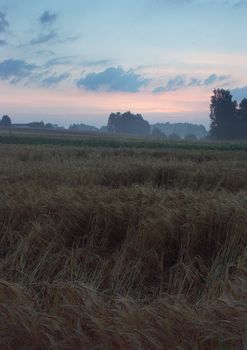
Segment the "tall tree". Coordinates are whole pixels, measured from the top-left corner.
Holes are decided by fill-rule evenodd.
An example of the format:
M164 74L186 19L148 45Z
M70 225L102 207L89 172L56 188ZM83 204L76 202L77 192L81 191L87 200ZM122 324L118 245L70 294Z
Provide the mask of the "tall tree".
M236 113L238 126L237 125L238 139L243 139L241 140L247 139L247 100L245 97L240 103Z
M244 98L239 105L239 107L240 111L243 116L247 117L247 98Z
M10 126L12 123L11 119L8 115L4 115L2 118L1 122L0 123L2 126Z
M232 96L230 91L222 89L216 89L212 92L215 94L211 97L210 114L211 124L210 129L210 133L212 137L220 139L233 139L237 137L237 127L236 112L237 102L232 100Z

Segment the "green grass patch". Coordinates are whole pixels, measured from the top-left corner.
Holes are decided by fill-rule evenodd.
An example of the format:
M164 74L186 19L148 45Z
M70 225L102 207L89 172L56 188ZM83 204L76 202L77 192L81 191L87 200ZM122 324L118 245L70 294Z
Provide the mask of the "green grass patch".
M73 136L65 137L44 135L15 135L0 135L0 144L41 145L67 146L78 147L87 147L119 148L124 148L165 149L203 150L233 151L247 151L247 143L243 142L207 142L203 141L193 142L189 142L181 141L177 142L169 141L163 141L139 138L127 138L120 136L119 138L115 137L89 136L77 137L79 136L71 137Z

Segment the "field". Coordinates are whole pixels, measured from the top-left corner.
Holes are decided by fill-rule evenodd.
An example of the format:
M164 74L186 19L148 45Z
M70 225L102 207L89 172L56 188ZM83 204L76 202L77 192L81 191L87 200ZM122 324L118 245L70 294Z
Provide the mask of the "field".
M81 349L98 350L159 350L163 349L192 350L226 350L247 348L247 154L247 144L213 143L171 143L149 140L84 136L30 135L5 133L0 136L0 349L13 350Z

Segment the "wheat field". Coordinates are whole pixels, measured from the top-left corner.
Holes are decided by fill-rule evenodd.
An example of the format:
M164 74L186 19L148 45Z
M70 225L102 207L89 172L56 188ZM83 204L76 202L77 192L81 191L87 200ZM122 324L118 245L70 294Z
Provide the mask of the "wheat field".
M159 350L163 349L194 350L214 350L247 349L247 160L245 151L125 148L97 147L73 147L45 145L8 145L0 144L0 349L13 350L79 349L100 350Z

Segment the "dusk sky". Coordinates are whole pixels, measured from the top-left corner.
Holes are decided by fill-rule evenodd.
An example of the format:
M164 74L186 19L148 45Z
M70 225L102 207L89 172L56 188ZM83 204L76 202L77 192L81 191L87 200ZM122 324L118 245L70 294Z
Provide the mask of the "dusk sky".
M98 126L106 124L109 113L129 110L140 113L151 122L191 122L208 126L210 97L214 88L222 87L233 90L234 97L239 100L247 95L247 1L231 0L90 0L0 0L0 114L9 114L14 122L23 122L41 120L67 125L80 122Z

